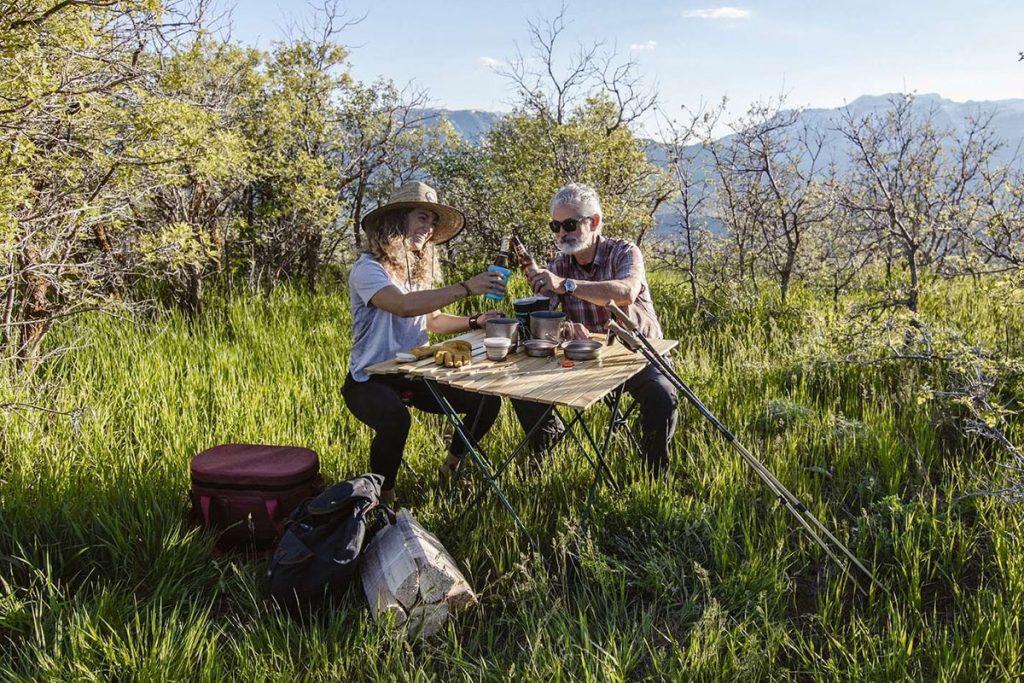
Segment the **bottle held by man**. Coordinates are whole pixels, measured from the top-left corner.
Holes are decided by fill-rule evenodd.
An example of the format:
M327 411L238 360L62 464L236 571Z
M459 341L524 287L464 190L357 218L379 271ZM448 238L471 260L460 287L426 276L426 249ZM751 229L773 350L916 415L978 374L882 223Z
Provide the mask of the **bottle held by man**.
M513 246L520 265L524 270L531 267L536 268L537 266L535 259L529 252L521 240L517 236L513 236L514 241Z
M510 239L507 235L502 238L498 256L495 263L489 266L487 270L493 272L497 272L501 274L507 287L510 271L509 267L510 259L509 246L510 248ZM504 299L502 294L488 291L484 297L497 301Z
M520 339L530 338L530 317L532 313L549 310L550 304L550 299L542 294L513 300L513 305L515 316L520 323ZM535 259L520 239L513 235L513 249L517 260L524 272L531 268L537 270L538 266Z

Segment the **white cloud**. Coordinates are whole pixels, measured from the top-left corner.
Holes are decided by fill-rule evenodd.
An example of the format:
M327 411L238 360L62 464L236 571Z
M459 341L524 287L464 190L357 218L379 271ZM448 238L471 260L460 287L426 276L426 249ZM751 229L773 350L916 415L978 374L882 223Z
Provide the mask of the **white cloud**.
M716 7L718 8L698 9L684 12L683 16L686 18L711 19L746 19L750 17L751 11L734 7Z
M495 68L501 66L502 62L499 60L487 56L483 56L478 59L478 63L482 66L489 68Z
M652 50L656 48L657 43L653 40L649 40L642 43L635 43L630 45L629 48L631 51Z

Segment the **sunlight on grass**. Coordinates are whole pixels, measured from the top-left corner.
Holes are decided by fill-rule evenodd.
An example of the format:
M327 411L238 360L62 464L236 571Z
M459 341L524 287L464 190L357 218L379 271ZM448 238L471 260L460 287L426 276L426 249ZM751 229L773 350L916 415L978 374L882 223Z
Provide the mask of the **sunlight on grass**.
M512 470L504 481L511 501L542 544L536 556L493 500L460 516L469 493L451 496L437 487L434 472L443 452L439 419L417 413L398 487L399 499L443 539L481 595L481 606L417 649L372 622L357 590L307 623L289 620L262 602L261 564L209 559L210 540L185 524L189 459L199 451L223 441L304 445L320 453L324 476L333 481L366 471L370 432L347 412L340 395L350 346L347 302L342 291L311 296L283 287L268 297L219 301L193 326L171 314L136 325L106 317L88 318L77 341L86 347L49 363L34 383L6 381L7 398L74 414L9 413L5 418L0 497L0 677L4 680L636 680L640 679L979 680L1018 675L1024 595L1024 535L1017 511L998 500L966 495L1001 475L1000 454L987 444L943 432L932 405L913 400L927 369L825 362L819 347L831 306L795 290L792 310L776 312L768 301L739 302L710 320L672 294L675 283L661 276L654 292L667 335L681 340L675 365L715 414L887 584L893 593L862 595L795 526L725 442L688 407L683 410L668 483L645 481L621 448L610 462L625 491L601 490L589 535L583 535L581 515L593 472L567 447L550 454L538 475ZM948 285L934 296L933 320L971 332L981 344L1021 346L1022 317L992 319L986 293ZM486 444L497 449L515 442L521 433L507 405ZM1009 426L1018 443L1024 429L1019 420ZM596 406L594 424L607 419Z

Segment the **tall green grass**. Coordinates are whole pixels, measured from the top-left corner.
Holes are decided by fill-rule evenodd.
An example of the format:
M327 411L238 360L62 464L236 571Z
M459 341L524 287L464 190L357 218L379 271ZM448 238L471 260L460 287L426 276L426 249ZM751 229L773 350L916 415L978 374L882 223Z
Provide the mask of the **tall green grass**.
M170 313L139 324L97 315L52 343L82 346L45 366L38 377L5 382L6 399L72 413L66 416L23 410L4 414L0 488L0 680L904 680L995 680L1019 677L1024 606L1024 550L1020 510L996 499L966 495L1003 475L999 452L988 445L939 430L934 406L915 397L934 369L895 364L817 363L837 310L798 290L789 309L780 313L768 296L718 307L713 318L691 308L682 284L663 276L653 285L666 334L681 341L675 365L712 410L891 588L863 596L794 524L712 428L684 406L669 481L647 481L623 446L610 462L625 491L601 490L588 534L581 517L592 475L585 461L568 447L550 455L539 474L510 472L504 481L511 500L541 543L535 555L495 501L465 513L466 493L452 497L438 487L434 473L443 450L440 419L417 413L400 482L398 497L443 539L482 596L481 605L428 644L411 645L371 621L358 589L308 622L290 620L262 602L261 564L209 557L210 541L186 525L189 458L222 441L300 444L317 450L329 481L366 471L370 432L348 413L340 396L350 346L347 298L341 290L311 296L283 288L268 296L217 301L193 324ZM966 285L941 285L929 294L926 318L1005 352L1020 355L1024 317L999 294ZM485 445L496 451L515 443L522 433L506 407ZM589 417L597 427L607 419L598 405ZM1020 444L1024 431L1018 419L1009 432Z

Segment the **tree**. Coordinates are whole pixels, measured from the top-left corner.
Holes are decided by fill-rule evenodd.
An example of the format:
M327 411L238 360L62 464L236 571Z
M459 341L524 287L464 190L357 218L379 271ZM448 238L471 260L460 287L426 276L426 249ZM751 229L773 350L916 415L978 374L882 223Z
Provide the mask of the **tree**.
M551 245L548 205L556 190L572 180L594 186L601 198L606 224L606 234L628 236L640 244L654 223L653 214L672 192L666 176L648 161L644 144L631 129L655 104L655 94L643 88L633 61L619 61L613 53L604 51L601 43L578 47L562 62L560 46L567 26L563 10L552 20L529 23L531 53L526 56L520 53L502 72L516 92L516 108L485 135L476 153L459 147L432 160L431 172L459 206L474 207L474 219L481 221L474 231L484 238L474 244L460 243L454 247L480 255L496 247L501 235L515 230L534 251ZM457 173L468 170L474 176L461 178Z
M312 24L302 28L293 27L295 38L274 44L264 63L264 81L243 127L253 149L254 177L242 196L239 251L247 256L244 264L254 288L263 283L273 286L285 279L301 279L310 291L315 290L325 250L334 243L344 206L341 187L346 182L338 162L345 145L345 123L340 101L345 91L354 85L347 61L348 52L338 41L339 34L360 20L347 20L334 0L328 0L318 11Z
M839 130L850 144L852 169L846 183L850 190L843 199L845 206L875 233L878 246L899 256L907 278L889 304L904 306L914 313L919 309L923 265L938 265L951 252L956 233L954 226L967 197L979 180L985 162L998 145L988 132L991 117L975 118L967 122L967 132L958 138L951 131L936 127L934 109L916 111L912 94L893 95L888 111L858 117L847 109Z
M736 231L745 237L741 244L744 249L757 237L757 248L779 287L781 300L785 304L791 282L802 266L801 258L811 231L829 218L833 208L822 174L824 137L822 132L800 123L800 109L783 110L784 98L752 105L745 116L730 125L734 133L723 140L713 140L707 128L705 142L715 160L717 178L724 193L724 205Z
M659 242L654 250L655 258L685 273L695 303L700 307L704 300L700 285L702 260L715 246L715 239L708 226L714 200L714 187L709 168L706 168L700 130L721 112L721 108L711 111L698 111L688 115L687 121L666 121L666 128L661 135L666 156L666 163L674 183L674 195L669 204L675 218L675 233Z
M3 249L4 317L4 351L24 368L38 364L43 338L54 325L79 313L120 301L130 265L125 246L112 239L111 228L129 214L125 194L120 190L143 162L129 152L150 132L134 127L126 110L146 97L146 78L152 65L143 58L146 51L169 43L193 29L204 5L195 6L196 15L186 16L173 3L161 6L154 1L108 2L79 2L72 0L43 8L31 2L8 6L0 16L0 49L4 58L0 78L0 243Z
M202 310L204 282L210 274L223 271L235 221L235 201L253 177L255 165L249 141L243 133L243 122L250 112L261 82L259 52L199 36L188 44L167 54L150 54L146 58L154 63L153 79L144 98L126 110L129 124L148 134L126 150L136 162L136 173L125 175L121 184L133 217L128 239L134 238L140 264L149 278L167 286L179 307L193 316Z
M1012 163L993 167L987 163L981 168L978 186L964 202L969 206L962 206L956 225L962 270L975 275L1014 273L1024 276L1024 172Z
M338 34L353 22L343 22L331 4L322 11L318 27L292 42L277 45L268 59L264 89L249 121L248 134L256 152L256 177L244 196L245 227L241 249L251 254L251 275L254 283L265 281L272 285L286 278L301 277L312 291L323 263L333 261L346 244L360 245L360 220L369 208L384 200L398 182L409 177L419 167L426 115L421 112L426 96L420 91L399 89L384 78L368 85L355 81L348 70L347 51L337 42Z

